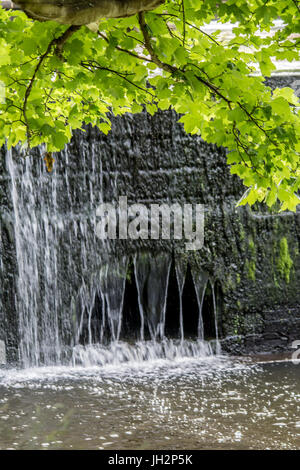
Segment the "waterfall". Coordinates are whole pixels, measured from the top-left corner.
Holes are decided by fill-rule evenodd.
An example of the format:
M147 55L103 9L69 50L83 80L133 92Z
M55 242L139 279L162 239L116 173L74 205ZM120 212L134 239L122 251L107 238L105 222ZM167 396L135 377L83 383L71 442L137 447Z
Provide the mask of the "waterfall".
M20 362L26 367L39 365L60 364L64 359L67 347L74 345L74 303L78 295L75 284L83 296L82 303L91 304L91 299L84 290L84 286L88 284L84 275L90 269L93 274L93 264L89 262L88 253L93 253L91 246L95 237L88 227L88 219L75 214L73 208L73 191L66 171L63 179L55 170L50 174L46 173L42 156L43 151L40 147L38 154L25 158L10 149L6 154L6 164L10 179L14 221L14 232L16 255L18 270L16 274L17 280L16 305L18 316L20 338L19 351ZM67 218L62 209L62 204L70 210ZM66 151L66 166L68 162L68 155ZM75 247L74 240L79 240ZM73 284L68 281L73 277Z
M177 260L176 259L175 267L176 277L178 286L179 298L179 308L180 330L180 334L181 342L185 341L184 340L184 334L183 313L183 291L186 277L187 267L187 263L183 261Z
M104 317L106 320L109 328L112 341L118 341L120 336L122 321L123 301L124 303L125 285L127 272L128 260L126 256L124 256L117 262L113 261L106 265L102 275L101 289L102 299L106 308L105 309Z
M198 338L203 340L204 338L204 332L203 317L202 312L204 299L207 285L209 276L208 277L208 273L202 271L198 271L192 270L192 275L195 288L198 306L199 311L198 324Z
M140 312L141 318L142 330L146 324L149 330L151 339L164 338L165 320L165 316L168 286L171 264L171 260L170 256L163 254L151 257L142 255L136 256L134 261L136 281L137 285ZM144 331L141 332L141 338L144 339Z
M25 366L37 365L41 362L48 363L56 359L60 361L61 345L58 328L59 292L57 288L58 273L57 268L56 246L57 230L56 226L52 224L50 209L42 204L41 196L42 174L33 177L30 159L24 158L22 171L19 166L14 163L12 150L8 150L6 163L11 179L11 192L14 214L14 224L17 262L18 266L17 289L17 308L19 316L20 334L20 344L19 348L20 358ZM56 178L53 177L49 186L51 201L54 214L57 203L56 196ZM38 181L39 188L35 187Z
M179 295L180 323L180 341L165 337L166 311L172 256L168 253L137 252L133 258L133 278L136 285L140 324L133 327L138 331L136 343L121 342L123 325L124 299L128 275L129 257L121 250L115 255L113 240L99 240L96 235L97 206L108 197L103 188L108 192L112 201L117 199L117 175L103 172L101 158L96 158L96 151L92 148L89 154L83 149L82 157L75 181L69 168L75 165L69 147L62 153L51 174L47 172L43 160L43 149L39 148L34 155L24 158L15 150L6 152L6 165L10 180L10 194L13 210L14 235L17 266L15 295L20 338L19 349L20 363L25 367L67 364L99 365L132 361L137 362L162 358L194 357L212 355L211 345L203 341L202 306L207 279L207 274L193 275L199 309L199 325L194 341L187 341L184 336L183 293L187 269L187 262L176 260L175 269ZM91 164L86 164L89 157Z
M192 358L212 356L213 352L210 343L202 341L186 341L180 342L166 338L161 341L139 341L133 344L122 342L113 342L107 346L100 344L85 346L78 345L73 348L72 355L72 365L83 365L87 367L111 365L119 365L125 363L142 363L145 361L153 361L161 359L174 360L184 358Z
M218 312L216 298L215 287L215 283L212 283L212 289L213 305L214 317L215 331L216 341L215 339L216 350L216 354L220 354L221 352L221 347L219 339L219 335L218 318Z

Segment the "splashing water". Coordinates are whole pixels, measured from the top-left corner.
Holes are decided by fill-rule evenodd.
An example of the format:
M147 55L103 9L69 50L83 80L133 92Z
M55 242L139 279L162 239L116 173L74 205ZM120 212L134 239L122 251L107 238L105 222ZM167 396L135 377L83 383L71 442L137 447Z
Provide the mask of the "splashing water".
M19 332L20 336L19 353L20 362L25 367L68 364L95 365L116 364L126 362L141 362L160 358L169 359L183 357L206 357L220 351L218 339L217 310L214 291L213 296L216 336L216 348L204 341L204 331L202 315L203 302L208 280L208 274L192 272L198 306L198 330L193 341L187 341L184 335L182 295L185 283L187 266L176 259L175 269L179 296L179 323L178 340L166 339L165 334L167 297L172 259L169 254L136 254L133 261L140 322L134 329L138 330L137 342L133 344L122 341L124 301L129 260L127 256L109 257L110 241L100 242L96 235L96 209L104 199L102 194L103 180L102 164L96 169L96 159L92 154L92 177L87 170L82 175L82 187L74 187L67 170L70 157L68 148L64 153L65 160L63 170L56 170L50 175L43 169L41 156L24 158L16 157L11 150L6 152L6 162L11 184L11 197L13 206L15 246L18 267L16 301L19 318ZM111 183L113 194L117 195L117 179Z

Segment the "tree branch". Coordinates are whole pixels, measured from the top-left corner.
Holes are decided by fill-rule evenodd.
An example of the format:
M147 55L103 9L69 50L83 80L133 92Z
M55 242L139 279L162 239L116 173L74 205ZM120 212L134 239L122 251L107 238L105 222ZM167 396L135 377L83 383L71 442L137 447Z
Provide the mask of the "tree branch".
M153 48L151 43L151 39L149 34L147 25L145 21L145 16L144 12L142 12L138 14L139 23L144 40L144 43L147 50L153 62L160 68L172 74L178 70L177 68L165 63L161 61L155 52Z
M123 48L117 45L115 47L118 51L126 53L129 55L142 61L152 62L153 64L153 60L148 58L149 57L139 55L139 54L133 52ZM99 31L97 32L98 36L105 40L108 44L109 43L109 39L104 34Z
M292 0L299 12L300 12L300 5L298 0Z
M144 38L145 46L150 55L153 62L160 68L172 74L176 72L180 72L184 74L184 70L181 70L176 67L172 66L161 61L157 55L151 43L151 39L148 32L148 28L145 20L145 16L144 12L138 14L140 27ZM195 75L196 79L202 83L211 90L211 92L218 96L227 103L229 109L232 109L233 102L229 99L220 91L218 87L208 81L197 75ZM235 103L244 111L249 118L260 131L264 133L264 134L273 145L277 146L275 142L271 139L268 133L247 110L243 104L239 102Z
M43 63L50 53L53 47L59 48L60 52L65 43L72 34L80 28L80 26L70 26L61 36L52 40L49 44L44 54L41 55L35 69L25 93L23 107L22 111L24 119L26 126L26 130L28 146L30 149L30 142L31 134L27 116L27 108L28 102L32 89L34 83L37 75Z
M0 0L0 7L5 10L21 10L21 8L16 5L11 1L10 0L6 0L2 1Z
M92 71L91 68L95 68L94 69L106 71L116 75L120 78L121 78L133 86L147 94L149 94L152 98L153 101L154 95L148 90L138 85L127 78L128 75L131 75L128 73L123 72L123 73L116 70L101 66L101 64L96 63L98 62L90 61L86 62L82 61L81 66L87 70Z

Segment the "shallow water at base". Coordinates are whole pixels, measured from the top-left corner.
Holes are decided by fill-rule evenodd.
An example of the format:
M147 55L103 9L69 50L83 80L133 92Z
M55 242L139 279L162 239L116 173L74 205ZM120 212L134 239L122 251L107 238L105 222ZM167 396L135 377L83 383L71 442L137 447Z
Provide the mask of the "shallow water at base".
M208 357L203 359L154 360L148 363L86 368L80 367L62 367L21 370L0 370L0 449L215 449L296 449L300 447L300 367L288 362L279 362L252 364L223 357Z

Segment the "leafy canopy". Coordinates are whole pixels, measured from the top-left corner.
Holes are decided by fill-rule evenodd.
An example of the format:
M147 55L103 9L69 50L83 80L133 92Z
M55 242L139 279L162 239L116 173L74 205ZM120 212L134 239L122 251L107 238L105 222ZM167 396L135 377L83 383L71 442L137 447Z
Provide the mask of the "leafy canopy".
M110 129L109 114L119 115L129 112L140 112L144 105L151 115L158 109L174 108L181 116L180 120L188 133L199 133L205 141L228 147L228 161L232 173L237 174L248 188L240 203L244 204L265 201L270 208L279 199L282 210L294 210L299 203L300 173L300 129L299 100L290 88L272 90L263 82L275 69L274 60L299 60L300 36L300 7L297 0L170 0L154 11L123 19L103 19L96 33L85 27L70 27L51 22L44 23L30 20L23 12L0 11L0 81L5 90L5 98L0 105L0 144L16 145L20 142L30 148L45 143L48 152L60 151L70 139L74 129L81 128L84 122L96 125L106 134ZM232 38L222 39L221 31L209 34L203 30L203 25L217 18L223 23L230 22L235 24ZM277 19L282 19L283 27L275 32L270 28ZM255 66L262 74L255 74Z

